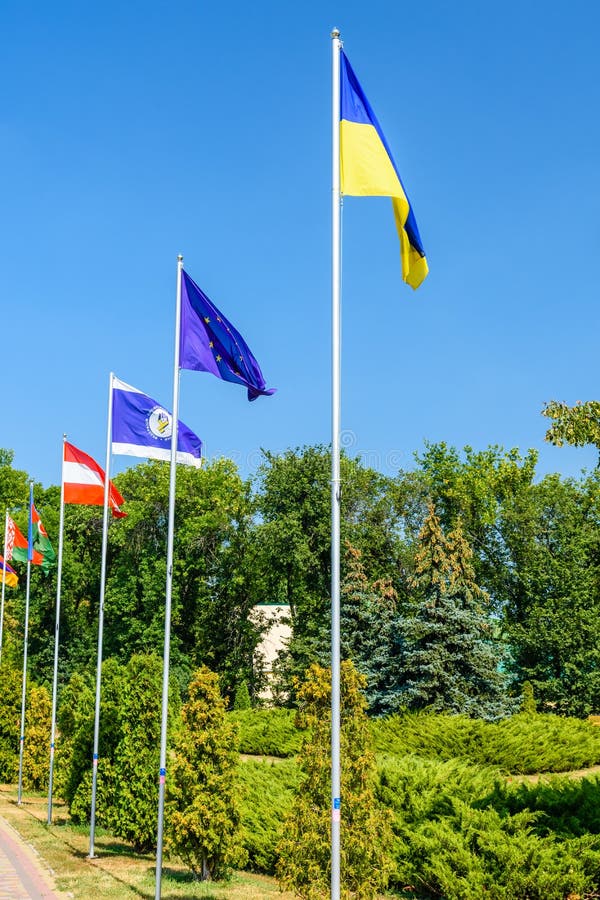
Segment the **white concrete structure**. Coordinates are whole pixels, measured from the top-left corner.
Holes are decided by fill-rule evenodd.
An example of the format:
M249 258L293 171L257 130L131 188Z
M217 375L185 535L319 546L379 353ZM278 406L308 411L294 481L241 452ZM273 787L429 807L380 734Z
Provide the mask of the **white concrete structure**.
M257 625L266 625L262 640L256 648L256 661L266 674L268 683L273 679L273 666L282 651L286 650L292 635L290 609L289 605L264 603L256 605L253 609L251 616ZM260 699L268 701L273 699L272 689L268 687L259 695Z

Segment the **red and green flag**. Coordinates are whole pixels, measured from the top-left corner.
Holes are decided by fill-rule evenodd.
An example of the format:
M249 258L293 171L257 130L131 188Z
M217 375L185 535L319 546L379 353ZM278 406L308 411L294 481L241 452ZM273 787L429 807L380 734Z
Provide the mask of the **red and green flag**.
M30 561L35 565L39 565L46 574L56 561L56 555L31 496L28 535L27 540L9 515L8 520L7 543L6 559L25 563Z

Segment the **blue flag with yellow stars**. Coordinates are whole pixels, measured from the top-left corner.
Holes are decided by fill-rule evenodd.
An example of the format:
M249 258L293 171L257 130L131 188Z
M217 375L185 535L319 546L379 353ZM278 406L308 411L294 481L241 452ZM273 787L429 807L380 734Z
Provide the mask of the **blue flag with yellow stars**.
M253 400L262 395L268 396L274 393L275 389L267 389L261 370L244 339L184 270L182 274L181 300L180 368L211 373L221 379L246 386L249 400Z

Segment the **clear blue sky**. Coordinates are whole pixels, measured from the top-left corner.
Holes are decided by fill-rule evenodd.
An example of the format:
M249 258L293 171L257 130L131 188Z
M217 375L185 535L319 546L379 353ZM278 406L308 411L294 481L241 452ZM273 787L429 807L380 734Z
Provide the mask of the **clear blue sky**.
M168 406L171 399L176 254L182 251L188 272L244 334L277 396L248 403L243 389L190 371L182 376L181 418L203 438L208 456L231 455L246 475L255 469L261 446L273 450L330 440L330 29L339 26L347 53L382 124L412 201L430 264L430 277L416 294L401 282L398 248L389 199L347 199L344 212L343 425L350 448L387 473L408 466L425 439L482 448L492 444L540 450L540 470L574 474L596 463L596 452L544 446L543 401L599 399L597 372L600 215L600 10L593 0L556 4L510 0L496 7L478 2L409 4L388 2L211 4L195 2L3 2L0 9L2 103L0 118L0 291L3 314L1 368L4 399L0 445L15 449L15 464L47 485L60 482L61 433L103 462L109 370ZM120 458L114 472L131 463Z

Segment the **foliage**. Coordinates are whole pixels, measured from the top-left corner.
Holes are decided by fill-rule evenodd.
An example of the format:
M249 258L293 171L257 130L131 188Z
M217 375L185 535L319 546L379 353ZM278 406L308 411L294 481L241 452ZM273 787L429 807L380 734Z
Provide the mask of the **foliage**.
M236 688L233 706L233 711L247 710L252 708L250 694L248 688L248 684L246 680L243 680Z
M372 585L367 579L360 551L347 542L346 549L346 572L341 587L341 656L352 660L356 667L366 678L366 695L370 714L379 715L392 711L396 705L399 689L401 647L397 631L397 595L389 580L380 579Z
M511 669L518 684L528 679L533 686L539 709L553 709L564 714L586 716L600 709L600 473L596 471L578 482L571 479L561 480L557 475L547 476L514 506L506 508L503 515L502 528L510 554L514 561L508 585L505 613L507 638L511 644Z
M114 751L115 793L115 807L112 828L117 835L131 842L138 851L149 851L155 847L157 828L158 784L162 681L162 661L156 656L138 654L133 656L127 666L122 691L119 740Z
M38 791L46 789L48 785L51 723L51 699L45 687L32 684L28 686L25 720L25 738L23 752L23 786L27 789Z
M406 499L406 527L415 543L429 502L433 502L444 530L450 532L460 518L467 541L474 551L473 561L476 581L490 596L493 608L500 612L506 599L510 575L514 560L507 548L501 523L504 510L525 503L534 481L537 453L532 449L522 456L517 449L507 450L495 445L479 451L466 445L462 453L444 442L432 443L426 442L424 451L415 455L418 467L414 473L400 473Z
M233 464L223 458L198 469L182 466L178 471L176 499L172 628L171 649L173 672L179 673L181 687L189 680L190 672L202 661L220 673L227 693L243 678L251 681L253 652L258 637L249 615L254 601L248 588L251 567L246 557L251 511L249 486L242 481ZM135 652L162 652L164 620L165 551L166 545L169 466L159 462L151 462L125 471L116 481L126 500L127 519L121 520L114 532L114 556L107 588L107 604L122 627L107 633L107 653L125 659Z
M407 713L370 722L376 750L400 756L410 754L442 760L461 759L473 765L494 766L508 773L520 774L567 771L600 763L600 729L584 721L563 718L547 714L519 714L495 723L470 719L465 716L435 715L428 713Z
M447 539L443 534L439 520L431 504L419 537L419 545L415 558L415 573L412 583L414 594L411 610L400 623L405 649L400 668L402 682L400 699L408 708L461 713L486 718L497 718L508 709L505 680L499 670L501 651L493 637L490 620L485 611L489 599L475 582L471 550L465 540L459 518Z
M74 674L60 695L57 716L58 731L56 756L57 768L56 790L68 803L71 815L77 823L89 820L91 799L91 778L94 726L95 694L89 681L81 675ZM101 684L97 817L103 825L112 820L112 800L109 808L99 800L100 786L104 781L106 769L114 764L116 746L121 736L121 720L124 685L126 676L124 668L111 658L103 662Z
M597 885L600 872L600 840L596 837L577 837L548 825L534 798L544 795L544 787L532 787L528 803L509 803L515 788L502 786L493 770L473 769L455 760L442 763L410 757L385 759L381 773L380 798L394 810L396 872L393 878L394 885L401 890L408 883L415 887L417 896L442 897L446 900L477 900L483 896L501 900L520 898L560 900L583 896ZM518 788L515 796L522 797L528 790ZM579 783L573 792L581 791Z
M20 725L22 672L15 666L11 666L3 656L1 673L2 677L2 701L0 705L0 782L15 782L18 773L19 755L19 731Z
M292 806L294 791L298 788L300 780L300 771L295 760L284 760L276 762L263 760L245 760L240 766L240 780L242 785L241 810L242 838L244 847L248 855L248 868L254 871L274 874L277 857L276 849L283 836L284 821Z
M183 725L179 731L172 759L168 806L168 847L178 854L195 875L204 880L222 879L230 874L231 867L245 862L245 852L239 842L240 815L237 800L237 754L235 744L235 727L225 712L225 704L220 695L217 675L203 667L195 673L189 689L189 698L182 710Z
M530 681L526 680L523 684L520 711L523 714L528 715L535 714L537 710L537 705L535 699L533 687Z
M329 883L331 827L331 789L329 756L330 736L331 672L315 664L310 668L305 683L296 687L300 704L297 720L299 726L309 729L299 759L303 777L297 791L291 812L284 823L284 836L278 848L279 857L277 872L281 884L307 900L317 900L328 895ZM372 898L386 886L391 865L390 849L391 837L388 814L377 802L375 796L376 775L375 758L369 748L368 724L365 712L366 702L361 692L366 681L348 660L341 667L341 798L342 802L341 859L342 897Z
M293 695L294 677L301 677L312 662L327 662L329 650L330 543L331 457L329 449L318 446L289 450L279 455L267 452L256 478L256 504L260 519L252 535L254 570L253 590L257 601L270 601L289 605L293 631L289 651L278 670L282 680L281 691ZM367 572L371 578L387 577L401 568L403 545L398 539L401 513L395 482L356 460L342 454L341 465L342 492L341 511L341 536L361 551Z
M239 710L228 714L237 725L239 729L239 751L244 754L286 757L295 755L301 748L304 732L296 727L295 720L295 715L292 710L281 708Z
M561 448L566 443L578 447L592 444L596 446L600 453L600 401L591 401L583 402L579 401L572 407L561 401L551 401L547 403L541 413L553 421L546 434L545 440Z

